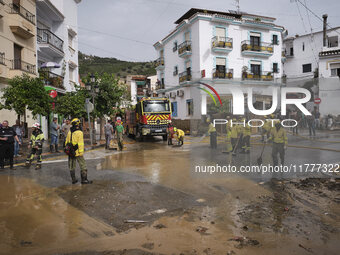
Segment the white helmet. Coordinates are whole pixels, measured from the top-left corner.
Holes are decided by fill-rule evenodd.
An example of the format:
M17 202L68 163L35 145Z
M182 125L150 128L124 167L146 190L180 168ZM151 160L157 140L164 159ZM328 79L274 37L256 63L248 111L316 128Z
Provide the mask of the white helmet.
M34 123L32 127L35 128L40 128L40 124L38 123Z

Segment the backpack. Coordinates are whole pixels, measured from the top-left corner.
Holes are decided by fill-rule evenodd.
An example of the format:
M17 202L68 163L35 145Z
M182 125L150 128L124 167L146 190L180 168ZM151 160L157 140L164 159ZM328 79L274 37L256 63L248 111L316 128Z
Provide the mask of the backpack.
M73 158L76 156L76 151L78 146L73 145L72 140L72 136L73 132L71 132L71 137L70 142L68 142L65 146L64 152L70 157Z

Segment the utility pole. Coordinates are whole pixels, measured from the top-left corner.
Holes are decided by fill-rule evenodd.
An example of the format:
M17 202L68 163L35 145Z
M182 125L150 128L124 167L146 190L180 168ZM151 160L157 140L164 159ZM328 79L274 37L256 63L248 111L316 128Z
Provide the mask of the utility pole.
M240 14L240 0L235 0L236 10L237 8L237 13Z

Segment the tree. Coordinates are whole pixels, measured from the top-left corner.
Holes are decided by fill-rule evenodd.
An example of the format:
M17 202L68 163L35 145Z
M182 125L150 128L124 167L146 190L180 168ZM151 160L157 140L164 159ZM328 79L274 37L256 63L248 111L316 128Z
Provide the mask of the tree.
M230 104L230 100L226 98L223 98L221 99L222 103L222 107L219 103L216 105L213 103L207 104L208 112L213 114L220 113L230 113L230 109L229 104Z
M51 98L48 94L44 87L43 81L39 78L33 78L25 74L23 75L14 77L8 81L9 86L5 87L2 91L4 95L1 96L0 109L14 110L18 115L24 115L27 108L31 112L34 117L39 114L43 116L47 116L51 109Z
M83 89L79 88L74 92L66 92L66 94L62 96L57 97L56 104L55 112L61 115L63 115L69 117L78 117L76 118L85 117L86 115L86 111L84 106L87 92Z

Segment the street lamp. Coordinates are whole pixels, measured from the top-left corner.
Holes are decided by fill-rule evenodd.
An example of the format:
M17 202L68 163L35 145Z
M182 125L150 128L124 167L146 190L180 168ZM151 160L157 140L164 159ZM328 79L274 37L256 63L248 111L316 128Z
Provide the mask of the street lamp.
M90 79L90 83L87 83L85 87L86 87L86 89L92 97L92 100L93 108L95 108L95 96L98 92L99 94L99 87L96 81L95 75L91 74ZM95 118L93 118L93 131L92 129L93 134L91 139L91 143L94 144L96 143L96 137L95 122ZM90 131L91 133L91 130Z

